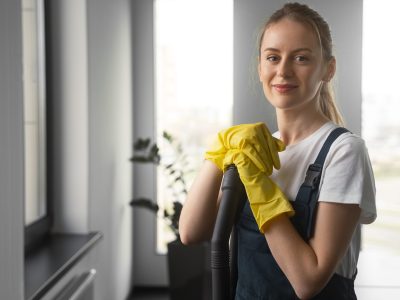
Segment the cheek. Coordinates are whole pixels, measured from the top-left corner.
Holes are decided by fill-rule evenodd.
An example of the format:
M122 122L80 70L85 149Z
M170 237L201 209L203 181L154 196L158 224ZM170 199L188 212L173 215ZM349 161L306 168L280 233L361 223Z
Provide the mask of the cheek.
M263 65L260 69L259 67L259 76L260 82L264 82L264 83L271 79L272 75L272 71L271 69L264 66Z
M307 80L307 86L310 88L318 88L322 81L321 72L315 71L316 70L307 72L302 76Z

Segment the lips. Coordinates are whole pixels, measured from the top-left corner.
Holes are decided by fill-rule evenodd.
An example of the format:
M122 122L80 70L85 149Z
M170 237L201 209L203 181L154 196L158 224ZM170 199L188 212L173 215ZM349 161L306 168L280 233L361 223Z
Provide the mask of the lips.
M273 88L280 93L287 93L297 88L298 86L294 84L272 84Z

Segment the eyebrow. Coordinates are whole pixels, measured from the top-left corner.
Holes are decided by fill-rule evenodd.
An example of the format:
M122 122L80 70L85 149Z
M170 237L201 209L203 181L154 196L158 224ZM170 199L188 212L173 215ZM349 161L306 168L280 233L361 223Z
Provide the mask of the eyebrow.
M309 48L303 47L305 48L300 48L296 49L293 51L291 51L295 53L297 52L306 51L312 53L313 51ZM276 48L268 47L263 50L263 52L270 51L276 52L280 52L280 50Z

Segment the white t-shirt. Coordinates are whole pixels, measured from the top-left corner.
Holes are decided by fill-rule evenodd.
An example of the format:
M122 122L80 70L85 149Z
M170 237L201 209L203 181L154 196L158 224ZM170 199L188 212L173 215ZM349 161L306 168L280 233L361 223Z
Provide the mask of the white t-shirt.
M359 204L361 211L360 224L370 224L376 219L375 190L374 178L367 150L364 141L357 135L350 133L344 133L334 141L327 155L324 165L321 178L319 201L349 204ZM287 146L285 150L279 154L282 168L274 171L271 177L287 196L289 200L294 201L298 191L305 178L305 175L309 165L314 162L329 133L337 127L334 123L328 122L315 132L296 144ZM355 273L360 249L361 232L359 224L354 234L349 247L343 259L336 269L336 273L348 278L352 277ZM273 135L279 138L279 131Z

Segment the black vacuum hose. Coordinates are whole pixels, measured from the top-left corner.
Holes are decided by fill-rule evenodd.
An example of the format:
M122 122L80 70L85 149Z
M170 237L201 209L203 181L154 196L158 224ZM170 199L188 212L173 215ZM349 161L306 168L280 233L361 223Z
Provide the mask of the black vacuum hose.
M236 255L237 243L235 225L246 200L246 196L244 188L235 165L230 165L225 172L221 187L222 195L211 242L211 261L212 283L212 300L229 300L234 298L237 278L237 253Z

